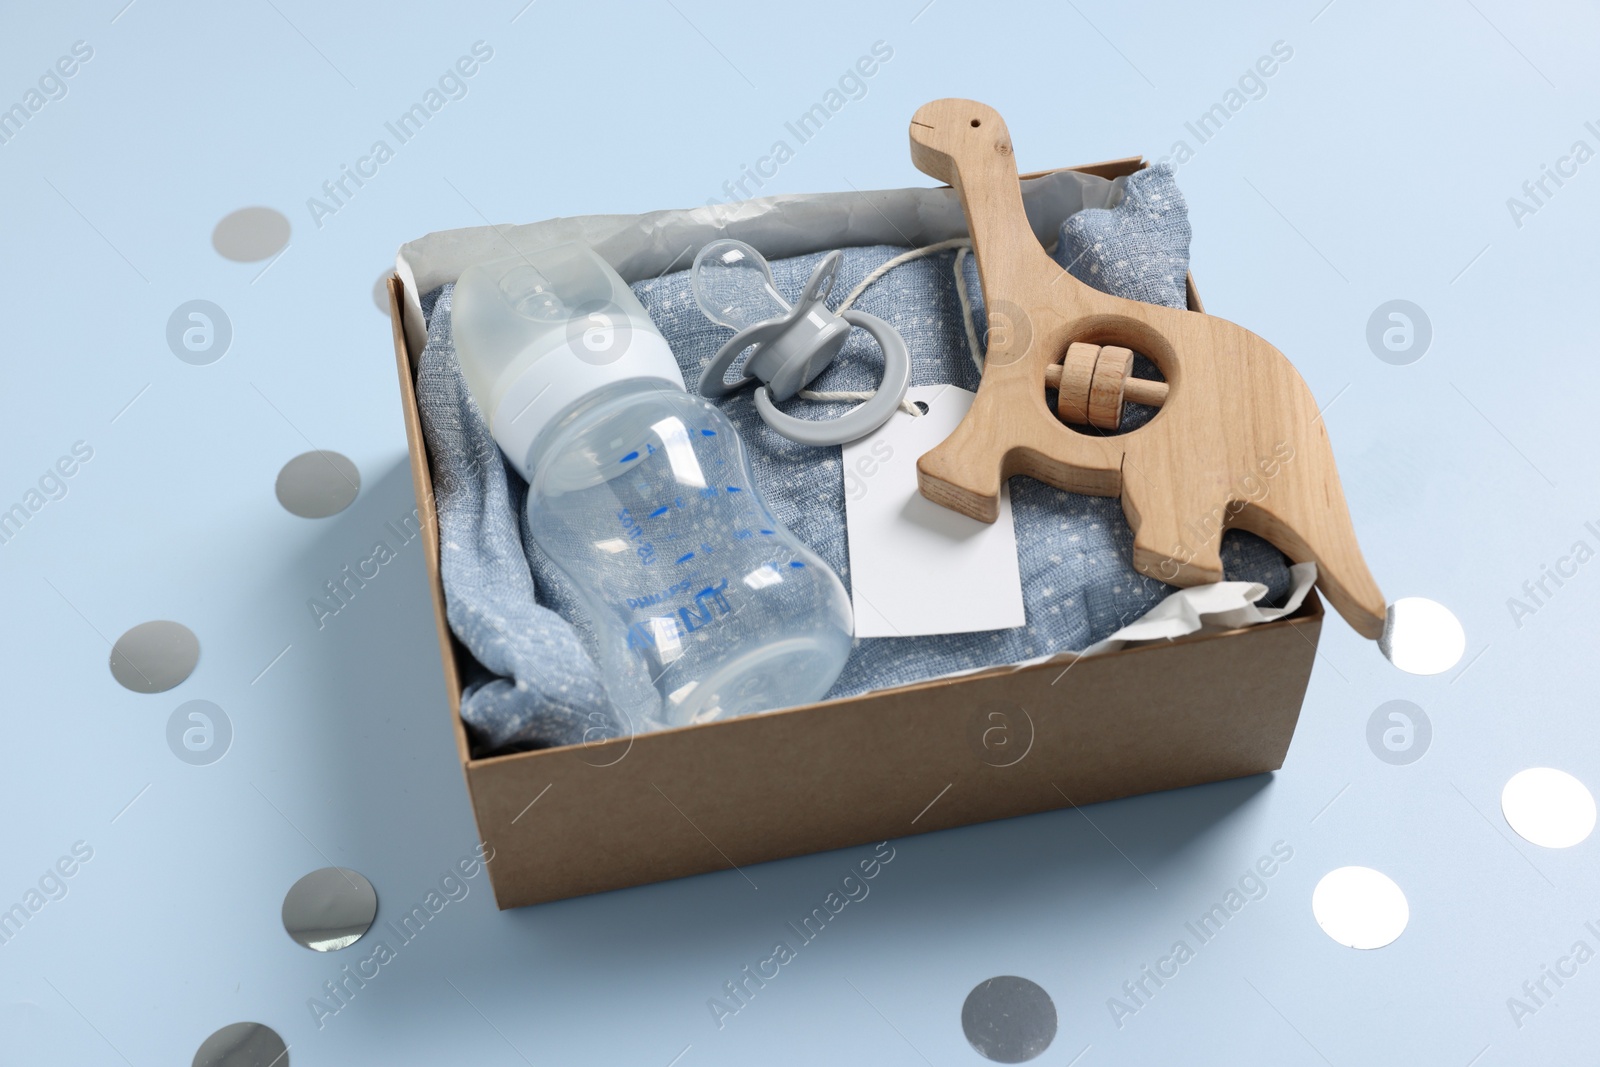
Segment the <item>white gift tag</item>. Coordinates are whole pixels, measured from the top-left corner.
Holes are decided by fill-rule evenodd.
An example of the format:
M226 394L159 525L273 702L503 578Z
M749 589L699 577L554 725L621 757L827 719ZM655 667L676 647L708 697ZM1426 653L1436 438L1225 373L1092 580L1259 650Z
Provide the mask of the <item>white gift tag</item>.
M925 636L1014 628L1024 624L1025 616L1009 490L1002 484L999 517L994 524L983 523L927 500L918 490L916 460L951 434L971 405L975 394L951 385L909 388L906 399L927 404L927 412L918 418L899 411L878 431L843 447L847 535L857 637Z

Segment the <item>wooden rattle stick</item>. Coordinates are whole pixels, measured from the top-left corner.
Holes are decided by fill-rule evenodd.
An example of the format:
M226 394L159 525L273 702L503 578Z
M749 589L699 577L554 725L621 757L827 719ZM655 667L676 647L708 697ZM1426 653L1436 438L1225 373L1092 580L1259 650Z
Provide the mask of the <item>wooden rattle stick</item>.
M1020 473L1073 492L1120 497L1134 537L1133 566L1142 573L1181 587L1222 580L1220 538L1226 528L1242 528L1263 537L1296 562L1316 562L1319 588L1356 631L1375 640L1384 632L1386 602L1362 559L1315 399L1287 359L1266 341L1234 324L1208 315L1114 297L1088 287L1063 270L1043 251L1026 218L1009 134L997 111L973 101L946 98L920 107L909 126L912 161L921 171L956 188L968 223L988 311L989 341L980 387L971 407L951 436L918 460L919 486L927 498L985 522L995 521L1003 480ZM1122 357L1112 356L1118 374L1095 374L1107 348L1142 352L1156 364L1168 390L1154 419L1132 432L1114 436L1081 433L1064 426L1044 403L1048 369L1067 354L1054 380L1090 426L1132 397ZM1100 351L1072 356L1077 343Z
M1129 402L1158 407L1164 403L1169 393L1167 383L1163 381L1126 377L1124 388L1124 399ZM1046 367L1045 383L1048 388L1059 389L1062 372L1062 365L1057 364ZM1085 346L1093 348L1098 346Z

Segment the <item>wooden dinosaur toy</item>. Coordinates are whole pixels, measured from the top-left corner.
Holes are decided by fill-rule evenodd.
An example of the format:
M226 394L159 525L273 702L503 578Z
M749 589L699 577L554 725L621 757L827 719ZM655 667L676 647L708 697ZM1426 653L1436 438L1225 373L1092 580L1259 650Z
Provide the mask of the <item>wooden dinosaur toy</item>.
M956 189L967 219L988 313L989 329L985 368L975 401L953 435L918 460L920 490L929 499L987 523L995 520L1004 479L1019 473L1076 493L1119 497L1134 535L1133 567L1177 587L1222 580L1220 542L1224 528L1242 528L1268 540L1295 562L1316 562L1319 587L1347 622L1364 637L1378 639L1385 628L1386 602L1362 558L1339 482L1326 430L1311 392L1289 361L1263 338L1218 317L1110 296L1081 283L1047 256L1026 219L1009 133L997 111L973 100L941 99L920 107L910 124L911 156L918 169ZM1148 424L1118 436L1103 432L1117 425L1123 398L1161 406ZM1133 350L1148 356L1166 379L1164 385L1127 377ZM1046 383L1059 389L1061 414L1084 430L1067 426L1046 404Z

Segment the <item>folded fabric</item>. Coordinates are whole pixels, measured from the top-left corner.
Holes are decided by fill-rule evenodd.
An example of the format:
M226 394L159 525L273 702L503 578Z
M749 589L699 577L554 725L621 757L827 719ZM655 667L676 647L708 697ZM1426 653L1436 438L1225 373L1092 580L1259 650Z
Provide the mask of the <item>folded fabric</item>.
M551 746L582 742L588 736L615 736L618 727L595 665L572 625L542 603L522 547L519 525L527 484L508 467L468 389L455 355L449 324L450 289L449 285L422 301L429 323L429 340L418 362L416 393L431 466L440 541L440 572L450 629L472 655L461 699L461 711L481 755L514 746Z
M451 629L482 666L464 689L460 708L480 753L564 744L620 733L592 657L593 637L574 591L527 535L521 512L526 485L503 461L461 379L451 338L449 285L423 298L430 336L418 366L417 398L433 467L441 541L441 574ZM1131 537L1117 499L1073 495L1023 476L1009 481L1027 623L1015 629L971 634L859 640L829 699L1087 646L1137 618L1172 590L1130 568ZM1132 175L1117 206L1080 212L1063 222L1054 258L1082 281L1115 294L1183 307L1189 236L1185 205L1168 169L1156 168ZM850 583L840 449L806 447L776 433L760 419L747 392L718 401L749 451L755 479L774 514ZM900 264L865 290L852 306L894 324L911 350L913 385L951 384L976 391L979 377L963 321L950 251ZM693 383L731 331L709 321L697 307L684 270L632 286L680 362L686 382ZM1291 587L1286 561L1274 548L1251 535L1233 530L1223 538L1223 564L1229 579L1259 582L1278 598ZM870 391L882 376L881 352L859 329L812 390ZM837 300L904 248L878 246L845 249L833 291ZM772 261L776 288L793 301L824 253ZM971 256L962 265L979 338L984 328L982 296ZM841 407L798 399L782 406L798 418L832 418ZM1130 410L1125 425L1141 425L1155 410ZM1134 373L1153 378L1154 367L1140 359Z

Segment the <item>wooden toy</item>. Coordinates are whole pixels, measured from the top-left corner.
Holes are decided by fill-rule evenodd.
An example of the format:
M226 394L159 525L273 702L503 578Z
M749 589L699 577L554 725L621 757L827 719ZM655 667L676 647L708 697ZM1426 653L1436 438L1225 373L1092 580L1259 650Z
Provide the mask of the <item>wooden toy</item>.
M976 400L953 435L918 460L920 490L929 499L987 523L996 520L1001 485L1018 473L1073 492L1119 497L1134 536L1133 565L1140 572L1175 586L1221 581L1220 539L1225 528L1245 529L1271 542L1295 562L1316 562L1319 587L1347 622L1366 638L1378 639L1385 628L1386 602L1362 558L1339 482L1326 429L1311 392L1289 361L1267 341L1220 317L1108 296L1080 282L1048 257L1027 222L1008 129L995 109L966 99L942 99L920 107L909 126L912 163L958 191L973 242L989 320L985 367ZM1147 425L1117 435L1124 400L1160 406ZM1166 381L1152 382L1127 376L1135 350L1152 360ZM1046 386L1058 388L1060 418L1046 404Z

